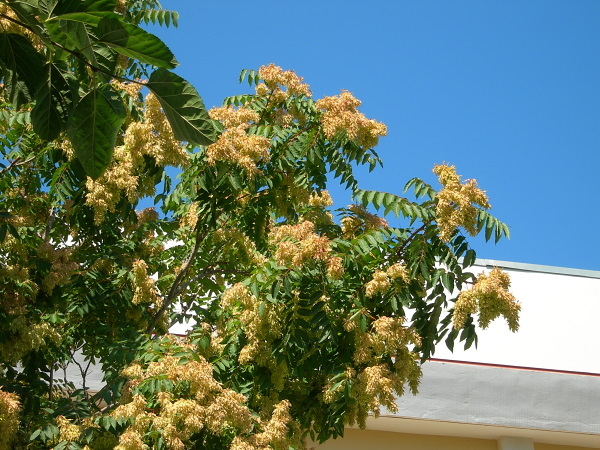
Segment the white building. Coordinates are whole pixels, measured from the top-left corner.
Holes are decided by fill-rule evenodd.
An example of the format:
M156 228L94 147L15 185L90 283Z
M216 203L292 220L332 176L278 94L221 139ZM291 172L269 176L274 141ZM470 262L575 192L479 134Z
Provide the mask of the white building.
M512 334L500 319L493 323L488 330L479 331L479 346L465 351L458 345L453 353L440 345L433 358L423 366L423 378L418 396L407 395L397 400L399 411L394 414L383 411L380 418L369 420L367 430L347 429L344 438L326 442L317 449L430 450L570 450L600 447L600 355L597 348L600 343L600 272L496 261L478 260L481 271L499 266L511 275L513 293L522 303L519 333Z

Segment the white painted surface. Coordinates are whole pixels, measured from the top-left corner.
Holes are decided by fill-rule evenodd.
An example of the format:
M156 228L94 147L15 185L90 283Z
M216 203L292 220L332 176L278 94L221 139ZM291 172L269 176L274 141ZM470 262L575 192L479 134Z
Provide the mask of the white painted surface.
M482 366L462 363L428 361L423 366L423 375L417 396L407 394L396 400L398 412L382 411L382 415L390 417L400 417L471 424L543 430L550 430L557 432L593 434L600 447L600 376L595 376Z
M454 353L450 352L442 342L438 346L434 358L448 359L560 370L600 373L600 358L596 350L600 343L599 329L600 307L600 272L582 271L514 263L496 262L500 267L510 274L512 283L511 291L522 304L519 332L515 333L511 332L502 318L497 319L489 328L478 332L479 340L478 349L473 348L464 352L462 344L457 342ZM475 268L475 273L487 270L484 266ZM586 276L576 276L576 272ZM541 269L555 271L550 273Z

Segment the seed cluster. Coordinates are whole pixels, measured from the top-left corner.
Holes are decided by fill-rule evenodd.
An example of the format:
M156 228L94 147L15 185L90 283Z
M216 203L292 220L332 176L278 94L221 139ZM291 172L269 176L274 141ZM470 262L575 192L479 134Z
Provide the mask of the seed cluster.
M433 171L438 177L440 183L443 187L437 194L436 218L440 232L440 239L445 242L449 241L458 227L462 227L470 234L474 236L478 233L477 222L478 207L488 209L491 207L485 192L479 189L475 180L468 180L463 184L460 176L456 174L455 166L444 165L435 165Z
M500 316L505 318L511 331L517 331L519 327L518 321L521 305L509 291L510 285L510 276L495 266L489 274L481 273L472 288L461 292L455 304L453 319L454 328L459 329L463 327L468 317L473 314L479 312L479 325L484 329L488 327L491 321Z
M356 109L360 106L361 102L357 99L348 91L342 91L341 95L328 97L316 101L316 108L322 111L321 122L325 136L329 139L333 139L338 133L345 132L348 138L352 140L356 139L358 144L366 148L371 148L377 145L379 138L387 135L387 127L383 124L372 119L368 119Z
M153 94L149 94L145 100L145 107L143 117L140 121L133 121L128 125L123 138L123 144L116 147L114 153L112 162L103 174L96 180L88 178L86 184L88 191L85 202L94 209L94 219L97 224L102 223L107 212L113 212L123 194L133 204L140 197L154 195L154 182L153 177L145 176L145 156L152 158L156 165L161 166L187 167L189 163L189 154L181 142L175 139L171 127L162 110L159 102ZM67 150L68 146L62 148Z

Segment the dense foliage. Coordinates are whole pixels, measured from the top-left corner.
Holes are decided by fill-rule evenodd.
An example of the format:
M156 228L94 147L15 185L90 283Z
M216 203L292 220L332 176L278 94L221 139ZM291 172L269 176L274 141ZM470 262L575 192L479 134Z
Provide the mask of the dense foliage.
M380 406L395 410L395 397L417 389L423 363L442 339L451 347L458 338L470 346L476 339L473 315L478 313L481 327L503 314L512 330L517 329L519 305L509 292L509 278L497 269L478 278L468 270L476 260L464 234L484 233L487 240L509 234L506 226L488 214L488 198L473 180L462 181L451 165L436 166L440 191L415 178L406 183L413 200L393 194L359 189L352 167L365 164L373 171L381 162L374 149L386 126L359 113L360 102L347 91L315 101L307 84L293 72L271 65L241 72L255 92L226 98L222 107L207 112L195 88L173 72L176 60L162 41L141 28L140 23L176 24L177 16L151 0L8 0L0 2L1 150L0 187L0 448L236 448L302 448L306 439L321 441L342 435L345 424L364 425L368 414L378 415ZM329 182L341 183L350 189L357 204L331 211L333 203L326 189ZM97 393L89 390L88 376L93 367L101 367L105 385ZM168 330L177 323L190 323L187 336L170 336ZM154 198L154 207L138 210L146 197ZM75 379L66 377L68 367L78 369ZM373 213L379 210L396 225Z

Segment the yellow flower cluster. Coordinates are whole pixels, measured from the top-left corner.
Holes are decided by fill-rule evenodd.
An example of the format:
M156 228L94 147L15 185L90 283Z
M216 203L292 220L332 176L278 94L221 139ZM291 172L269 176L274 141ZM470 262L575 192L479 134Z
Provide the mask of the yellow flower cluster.
M331 279L336 280L341 279L344 273L344 269L343 262L342 258L338 256L333 256L328 259L327 266L327 274Z
M366 232L374 229L387 228L388 224L387 220L369 212L363 206L354 204L347 207L351 214L341 219L342 231L343 235L347 238L352 238Z
M276 404L271 418L267 423L263 422L262 431L251 436L237 436L233 439L230 450L265 450L273 448L275 449L304 448L298 432L297 424L295 424L290 414L291 404L288 400L284 400Z
M394 375L385 364L374 366L370 366L366 368L357 375L357 385L355 389L358 393L357 398L359 404L357 419L359 425L363 425L368 412L372 411L375 418L379 417L381 404L385 405L392 412L397 412L397 407L395 403L394 386L394 381L398 381Z
M244 260L256 264L263 264L266 259L260 252L258 252L254 243L250 238L239 229L235 228L226 227L224 228L219 228L215 233L214 238L216 243L226 243L228 250L239 256L242 256Z
M294 120L295 115L291 113L286 109L282 108L276 110L273 119L273 123L282 127L282 128L286 128L291 126Z
M179 218L180 227L187 227L193 230L196 226L198 219L197 204L198 203L194 202L189 205L187 212Z
M257 301L256 297L252 294L248 288L240 283L236 283L222 294L220 302L222 307L225 309L232 309L238 307L245 309L253 308Z
M308 220L295 225L281 225L274 228L271 232L269 237L276 246L276 251L274 256L277 262L282 265L289 265L294 267L298 267L312 260L325 261L328 259L330 250L330 242L328 238L324 236L320 236L314 232L314 224Z
M96 224L100 224L103 220L107 212L113 212L119 200L122 193L124 192L129 201L134 202L138 196L138 177L133 174L134 168L133 162L127 153L118 148L115 148L114 161L108 169L96 180L87 177L86 186L88 192L86 196L86 203L94 209L94 220Z
M60 334L46 322L34 323L29 322L24 316L17 316L11 323L8 330L11 335L11 339L0 345L0 360L13 365L17 363L25 354L33 350L38 350L47 346L50 344L59 342L60 338Z
M145 261L141 260L135 260L132 264L132 270L134 290L134 295L132 301L133 305L142 304L150 304L159 308L162 304L162 300L156 288L155 280L149 277L147 273L147 265Z
M303 82L303 78L298 76L294 71L285 71L272 63L268 65L260 67L258 72L260 77L264 82L257 86L256 91L258 95L266 95L270 93L271 97L277 102L285 101L289 95L296 96L301 95L310 96L311 92L309 86ZM285 92L280 88L285 87Z
M329 192L325 190L319 193L315 192L309 194L307 201L311 208L307 209L301 216L302 220L309 221L318 226L329 226L334 223L332 214L326 208L334 204ZM306 200L307 189L301 196L303 200Z
M77 442L81 435L82 431L81 426L77 425L73 423L68 419L61 415L56 417L56 421L60 431L59 442L65 441L70 442Z
M366 297L371 298L376 295L385 293L389 290L390 286L390 281L388 275L384 272L380 270L376 270L373 275L372 280L365 284L365 293Z
M258 121L259 117L257 113L249 109L241 107L237 109L230 107L214 108L209 112L211 118L221 121L226 128L217 141L207 147L208 164L214 164L220 160L240 165L252 177L259 173L257 166L258 161L268 162L270 158L269 150L271 146L270 140L264 137L255 135L248 135L246 131L252 122Z
M183 449L185 441L202 429L206 429L215 434L221 434L230 426L247 433L252 424L252 416L244 404L246 400L244 396L229 389L225 389L212 377L212 366L201 356L196 360L181 364L179 358L168 355L159 361L150 363L145 371L139 366L135 366L123 372L124 375L135 378L128 387L136 386L148 378L164 376L176 384L184 382L189 386L189 398L174 398L170 392L162 392L157 395L160 406L159 411L149 409L146 399L140 395L133 396L128 403L120 406L111 414L116 418L134 418L134 422L120 439L121 448L125 449L132 443L141 443L141 436L149 426L162 430L169 448Z
M413 360L417 355L408 351L408 345L418 345L420 342L420 337L412 328L404 326L404 318L400 317L388 317L384 316L379 318L373 322L372 327L373 331L365 333L357 333L356 338L357 349L354 356L354 360L357 365L368 363L378 363L384 355L391 355L402 360L409 356L409 360ZM407 361L396 361L402 365Z
M92 271L98 271L103 272L107 274L109 274L113 273L114 266L114 262L112 260L108 259L98 259L90 266L89 270Z
M390 278L395 279L400 279L405 282L410 282L410 277L407 268L403 264L399 263L395 263L387 269L386 273Z
M115 446L115 450L149 450L149 446L148 446L143 442L142 435L138 432L134 430L128 430L119 436L119 445Z
M435 165L433 171L438 177L440 183L444 188L438 192L437 197L438 202L436 208L437 223L440 230L440 239L447 242L451 238L457 227L461 226L470 234L474 236L478 233L477 222L478 207L488 209L491 207L485 192L479 189L475 180L467 180L463 185L461 182L461 177L456 174L455 166L444 165Z
M125 91L128 96L136 102L140 97L140 93L143 86L140 82L136 83L132 82L123 82L116 79L112 79L111 83L116 89Z
M254 123L258 122L260 118L259 114L251 109L243 107L236 108L230 104L229 106L212 108L209 112L210 117L214 120L217 120L221 122L225 128L230 128L241 127L245 129L249 127L250 123Z
M404 326L404 319L400 317L381 317L373 322L371 332L364 333L356 331L356 350L354 356L355 365L359 367L368 366L357 373L353 369L347 371L347 376L355 381L352 385L352 395L356 400L356 404L349 412L346 418L350 424L358 423L360 427L364 428L367 415L371 411L377 418L381 404L393 412L397 412L396 397L403 395L406 382L415 394L422 374L419 362L419 355L408 348L420 344L420 336L411 328ZM390 358L393 360L393 370L384 362ZM336 394L323 397L327 401L334 401Z
M120 437L117 449L148 449L143 437L149 429L160 430L167 444L167 448L179 450L190 448L192 436L203 429L214 435L228 435L234 428L238 436L230 448L265 449L272 445L276 448L287 448L286 443L291 443L290 424L293 420L289 414L291 405L287 399L275 405L270 418L266 420L255 417L246 405L246 397L230 389L224 388L212 376L212 365L200 356L183 364L179 358L168 354L160 360L149 364L146 369L135 363L121 373L132 380L128 383L129 392L145 380L165 377L173 382L176 386L184 382L187 387L185 397L179 397L173 392L165 391L157 393L151 409L149 401L139 394L124 397L125 403L115 409L111 416L118 418L130 418L135 420ZM258 433L251 430L261 429Z
M77 270L78 266L76 262L70 261L71 252L72 248L67 248L57 249L49 243L44 243L36 250L37 256L51 263L51 268L49 273L44 278L41 286L42 290L50 295L55 286L65 284L69 279L73 273Z
M240 352L238 359L241 364L245 364L260 356L262 350L268 350L268 343L273 339L269 339L275 329L275 326L278 322L272 313L273 309L272 305L265 305L265 310L262 316L258 313L259 303L257 298L252 294L248 288L240 283L237 283L222 294L221 299L221 305L223 309L229 309L235 316L239 317L240 322L244 327L244 331L247 337L247 343ZM264 320L268 317L273 319L273 328L272 330L266 320ZM264 356L271 353L267 351L262 353Z
M101 223L108 211L113 212L123 192L131 203L139 197L154 194L154 186L152 177L147 177L140 173L140 168L144 163L144 155L151 156L159 166L165 166L186 167L189 163L189 155L182 143L175 139L171 127L162 110L159 101L150 93L146 98L143 120L131 122L125 131L123 145L115 147L113 160L102 176L95 180L88 178L86 184L88 191L86 198L86 203L94 208L94 219L97 224Z
M19 425L19 414L21 407L19 398L16 394L5 392L0 388L0 449L8 449L13 448L11 444L16 437Z
M67 139L60 139L55 142L55 147L59 148L62 151L69 161L72 161L76 159L76 156L74 148L72 146L71 142Z
M509 291L510 285L510 276L495 266L489 274L481 273L471 289L461 292L455 304L453 319L454 328L459 329L463 327L468 317L473 314L479 312L479 325L484 329L488 327L491 321L500 316L505 318L511 331L516 332L519 327L519 316L521 305Z
M156 211L154 207L149 207L142 210L143 211L136 212L138 224L139 227L147 223L153 222L157 220L159 216L158 212Z
M349 91L343 91L340 95L319 99L316 103L316 108L322 111L321 122L325 136L329 139L331 139L340 132L345 132L349 139L354 140L356 139L359 145L367 148L371 148L377 145L379 138L387 135L387 129L385 125L372 119L368 119L361 113L357 109L361 104L360 100L356 99Z
M328 268L328 274L334 279L339 279L343 274L343 267L342 260L339 256L332 255L330 241L326 236L320 236L314 232L316 228L312 222L306 220L295 225L281 225L274 228L269 235L270 240L276 247L274 258L279 264L292 267L299 267L309 262L314 261L326 262Z
M324 207L328 207L333 205L333 200L331 196L327 190L324 190L319 193L315 192L310 195L309 203L311 206Z
M189 164L189 155L182 143L175 138L169 122L165 115L157 98L152 94L147 94L145 101L145 108L143 118L143 123L137 122L133 122L128 128L125 134L125 148L141 159L145 154L153 157L159 166L187 167Z
M1 291L3 298L2 305L4 309L8 314L13 315L24 314L26 303L34 298L39 289L36 283L30 279L30 275L28 269L18 264L9 264L4 266L0 267L0 280L2 280ZM8 247L6 241L3 246L5 250ZM13 242L16 244L14 237L9 244ZM19 248L16 253L21 253Z
M247 338L247 343L240 352L239 361L243 364L253 361L265 367L269 367L273 374L277 373L280 382L285 374L286 368L280 367L270 358L271 350L270 346L272 341L281 336L281 324L279 318L282 305L274 305L269 302L264 303L262 314L259 313L260 301L250 292L248 288L240 283L237 283L225 291L221 297L221 306L232 311L240 320Z
M383 294L389 291L391 284L390 279L399 279L406 283L411 279L405 266L399 263L395 263L386 270L385 272L381 270L376 270L373 275L372 280L366 283L365 288L365 294L369 299L379 294Z

